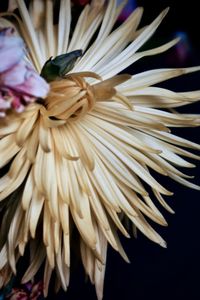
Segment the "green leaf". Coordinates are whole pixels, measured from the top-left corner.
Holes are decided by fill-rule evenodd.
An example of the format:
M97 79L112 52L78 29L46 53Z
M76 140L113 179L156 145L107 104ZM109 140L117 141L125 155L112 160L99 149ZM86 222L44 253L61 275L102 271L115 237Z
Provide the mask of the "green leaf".
M72 70L78 58L82 56L82 50L75 50L75 51L57 56L56 56L53 60L51 56L50 58L44 65L41 72L41 76L48 82L62 78L71 70Z

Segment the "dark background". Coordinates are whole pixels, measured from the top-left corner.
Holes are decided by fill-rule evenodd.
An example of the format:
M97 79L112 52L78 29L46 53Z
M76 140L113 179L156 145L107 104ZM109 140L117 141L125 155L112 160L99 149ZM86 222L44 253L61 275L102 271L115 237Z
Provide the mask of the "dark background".
M168 248L164 249L153 243L139 233L137 240L121 238L125 249L131 261L131 264L126 264L119 255L109 248L105 280L104 300L119 300L123 299L130 300L144 300L148 299L161 300L169 300L173 299L180 300L196 300L200 299L200 222L199 214L200 210L200 193L170 181L161 178L161 182L170 188L176 194L172 197L169 197L168 202L177 213L172 215L160 208L170 225L166 228L154 226L167 242ZM177 47L161 55L142 60L130 68L133 74L146 69L165 67L174 67L191 66L200 64L200 36L199 32L200 16L198 7L198 1L194 0L187 1L147 0L146 1L138 0L137 4L145 8L143 24L151 22L165 7L170 6L170 10L167 16L153 38L148 44L149 47L165 42L176 36L182 32L184 39L185 55L183 59L179 59ZM94 300L96 299L94 287L85 278L83 268L79 268L72 272L69 289L67 294L60 292L57 297L49 296L48 299L60 299L77 300L81 299ZM195 74L185 76L181 79L171 80L165 83L163 86L179 91L196 89L200 89L200 72ZM173 131L184 137L196 142L200 142L200 128L192 129L177 130ZM197 168L188 171L189 174L195 175L194 183L200 184L200 163L197 163ZM199 113L200 109L199 103L189 107L184 111ZM4 6L4 1L0 1L0 7Z

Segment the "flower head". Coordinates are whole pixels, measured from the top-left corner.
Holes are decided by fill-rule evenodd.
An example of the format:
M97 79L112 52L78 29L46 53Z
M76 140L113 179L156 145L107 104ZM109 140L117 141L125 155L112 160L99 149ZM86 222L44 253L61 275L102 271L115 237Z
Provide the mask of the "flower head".
M22 19L13 14L14 21L29 50L29 58L39 73L50 57L56 57L82 49L83 55L75 61L73 68L67 74L49 80L50 90L43 102L35 102L30 105L20 114L10 114L6 123L2 122L0 130L0 163L2 168L6 166L4 173L0 180L0 207L2 216L0 236L1 245L0 260L0 268L2 272L2 284L6 283L10 273L16 273L16 263L24 254L25 248L30 247L30 264L21 282L27 282L37 273L44 261L44 293L47 294L51 273L55 271L59 284L66 290L69 283L71 245L76 227L80 234L80 252L85 270L96 287L98 299L102 299L107 247L108 243L128 261L118 237L118 231L129 237L125 224L127 218L142 232L153 241L164 247L166 243L147 221L145 216L165 227L166 221L154 203L153 198L169 211L173 212L162 197L173 195L153 177L151 170L192 188L199 189L196 185L188 181L188 176L177 168L194 166L183 157L199 158L182 147L200 150L199 145L174 135L168 129L174 127L197 126L196 116L177 113L170 110L199 100L200 91L178 93L162 88L154 87L156 83L184 74L199 70L199 67L180 69L161 69L146 71L136 75L119 74L131 64L143 57L162 53L177 43L177 39L151 50L137 51L152 36L168 11L164 11L149 25L138 30L138 26L143 12L142 8L137 8L121 26L111 31L124 5L117 6L116 1L93 1L83 9L75 27L70 28L71 16L70 1L61 0L58 24L54 24L53 7L54 1L40 1L34 0L27 9L24 1L15 1ZM4 17L1 22L6 22Z

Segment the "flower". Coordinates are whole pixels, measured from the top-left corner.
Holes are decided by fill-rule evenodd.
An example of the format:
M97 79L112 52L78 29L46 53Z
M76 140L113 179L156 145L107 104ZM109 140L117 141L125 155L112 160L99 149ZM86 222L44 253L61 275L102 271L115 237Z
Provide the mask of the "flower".
M125 224L127 218L142 232L153 241L164 247L166 243L147 221L146 216L160 225L167 226L166 221L152 200L157 201L170 212L174 212L162 197L173 195L155 179L151 173L152 169L160 175L167 176L180 183L195 189L200 188L187 180L189 177L177 168L194 166L183 157L197 159L199 157L182 148L200 149L199 145L170 133L170 127L198 126L198 116L178 113L170 109L196 102L200 97L200 91L177 93L154 85L162 81L199 70L199 66L183 69L160 69L145 71L136 75L119 74L130 65L143 57L162 53L177 43L176 39L156 48L139 52L140 47L152 36L168 11L164 11L149 25L138 30L138 26L143 12L142 8L137 8L122 25L111 31L124 5L116 6L116 1L93 1L83 9L75 27L70 28L71 18L70 1L61 0L58 24L53 23L53 1L30 1L29 11L23 1L16 1L21 19L12 13L14 23L26 43L29 53L29 58L39 73L49 58L82 49L84 55L78 59L70 72L55 80L50 80L50 92L41 104L40 100L31 104L20 114L10 114L6 122L2 122L0 129L0 163L4 173L0 179L1 221L0 241L2 246L0 254L0 268L2 275L2 284L6 283L11 273L16 273L16 263L24 254L25 248L30 248L30 264L22 279L23 283L28 282L38 272L44 261L44 294L47 294L51 275L54 270L59 284L66 290L69 283L71 245L77 228L80 235L80 252L85 270L95 285L98 299L102 299L107 247L108 243L128 261L118 237L118 230L129 237ZM1 23L9 22L4 14Z
M11 292L6 297L6 299L15 300L27 300L29 299L34 300L41 299L42 289L42 283L40 280L38 283L28 282L28 283L23 285L19 288L13 288Z
M36 98L45 98L49 90L49 86L45 81L33 68L30 63L25 60L25 56L24 45L23 40L19 37L14 35L14 30L10 27L0 29L0 57L1 61L0 72L0 116L4 118L6 110L10 109L11 107L18 112L24 111L24 106L28 103L34 102Z
M19 37L13 35L13 29L11 28L0 28L0 50L1 60L0 73L4 72L9 69L16 65L23 57L24 55L23 44L23 40Z

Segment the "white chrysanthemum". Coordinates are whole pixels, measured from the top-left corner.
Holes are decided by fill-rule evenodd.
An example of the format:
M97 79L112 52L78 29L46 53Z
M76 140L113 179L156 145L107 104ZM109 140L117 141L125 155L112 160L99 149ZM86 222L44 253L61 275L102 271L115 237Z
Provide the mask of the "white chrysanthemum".
M169 211L173 212L161 196L173 194L151 176L151 169L189 187L198 189L200 188L186 180L190 177L179 171L177 167L193 167L184 157L198 159L198 155L192 154L183 148L200 149L200 146L172 134L168 128L175 127L195 126L197 122L193 116L174 112L168 109L185 105L200 100L200 91L177 93L153 86L159 82L200 69L196 67L184 69L157 69L133 75L116 75L143 57L161 53L173 46L177 39L153 49L139 52L140 47L152 36L166 14L167 10L163 11L151 24L138 30L138 26L143 12L142 8L136 9L124 23L113 31L112 29L124 4L117 6L116 1L94 1L84 8L73 31L71 27L71 5L69 0L61 0L58 24L53 24L53 1L31 1L28 11L23 0L16 0L20 16L12 14L13 22L27 45L28 57L39 73L50 56L55 56L81 48L85 52L65 79L50 82L51 91L45 101L29 105L22 114L11 113L0 125L0 164L3 169L3 175L0 180L0 211L1 215L0 248L0 281L2 286L9 280L11 273L16 273L16 263L24 253L25 247L30 246L30 265L23 278L23 282L29 281L44 264L44 293L47 294L51 274L54 269L57 277L57 287L61 286L66 290L69 282L70 262L70 245L73 241L73 235L76 227L80 235L80 252L85 270L96 287L98 299L102 298L107 246L107 242L128 261L117 235L119 229L126 237L130 237L124 225L124 219L128 217L137 228L153 241L165 247L165 242L146 221L145 216L161 225L166 225L166 221L155 205L152 196ZM1 26L12 26L3 14L0 22Z

